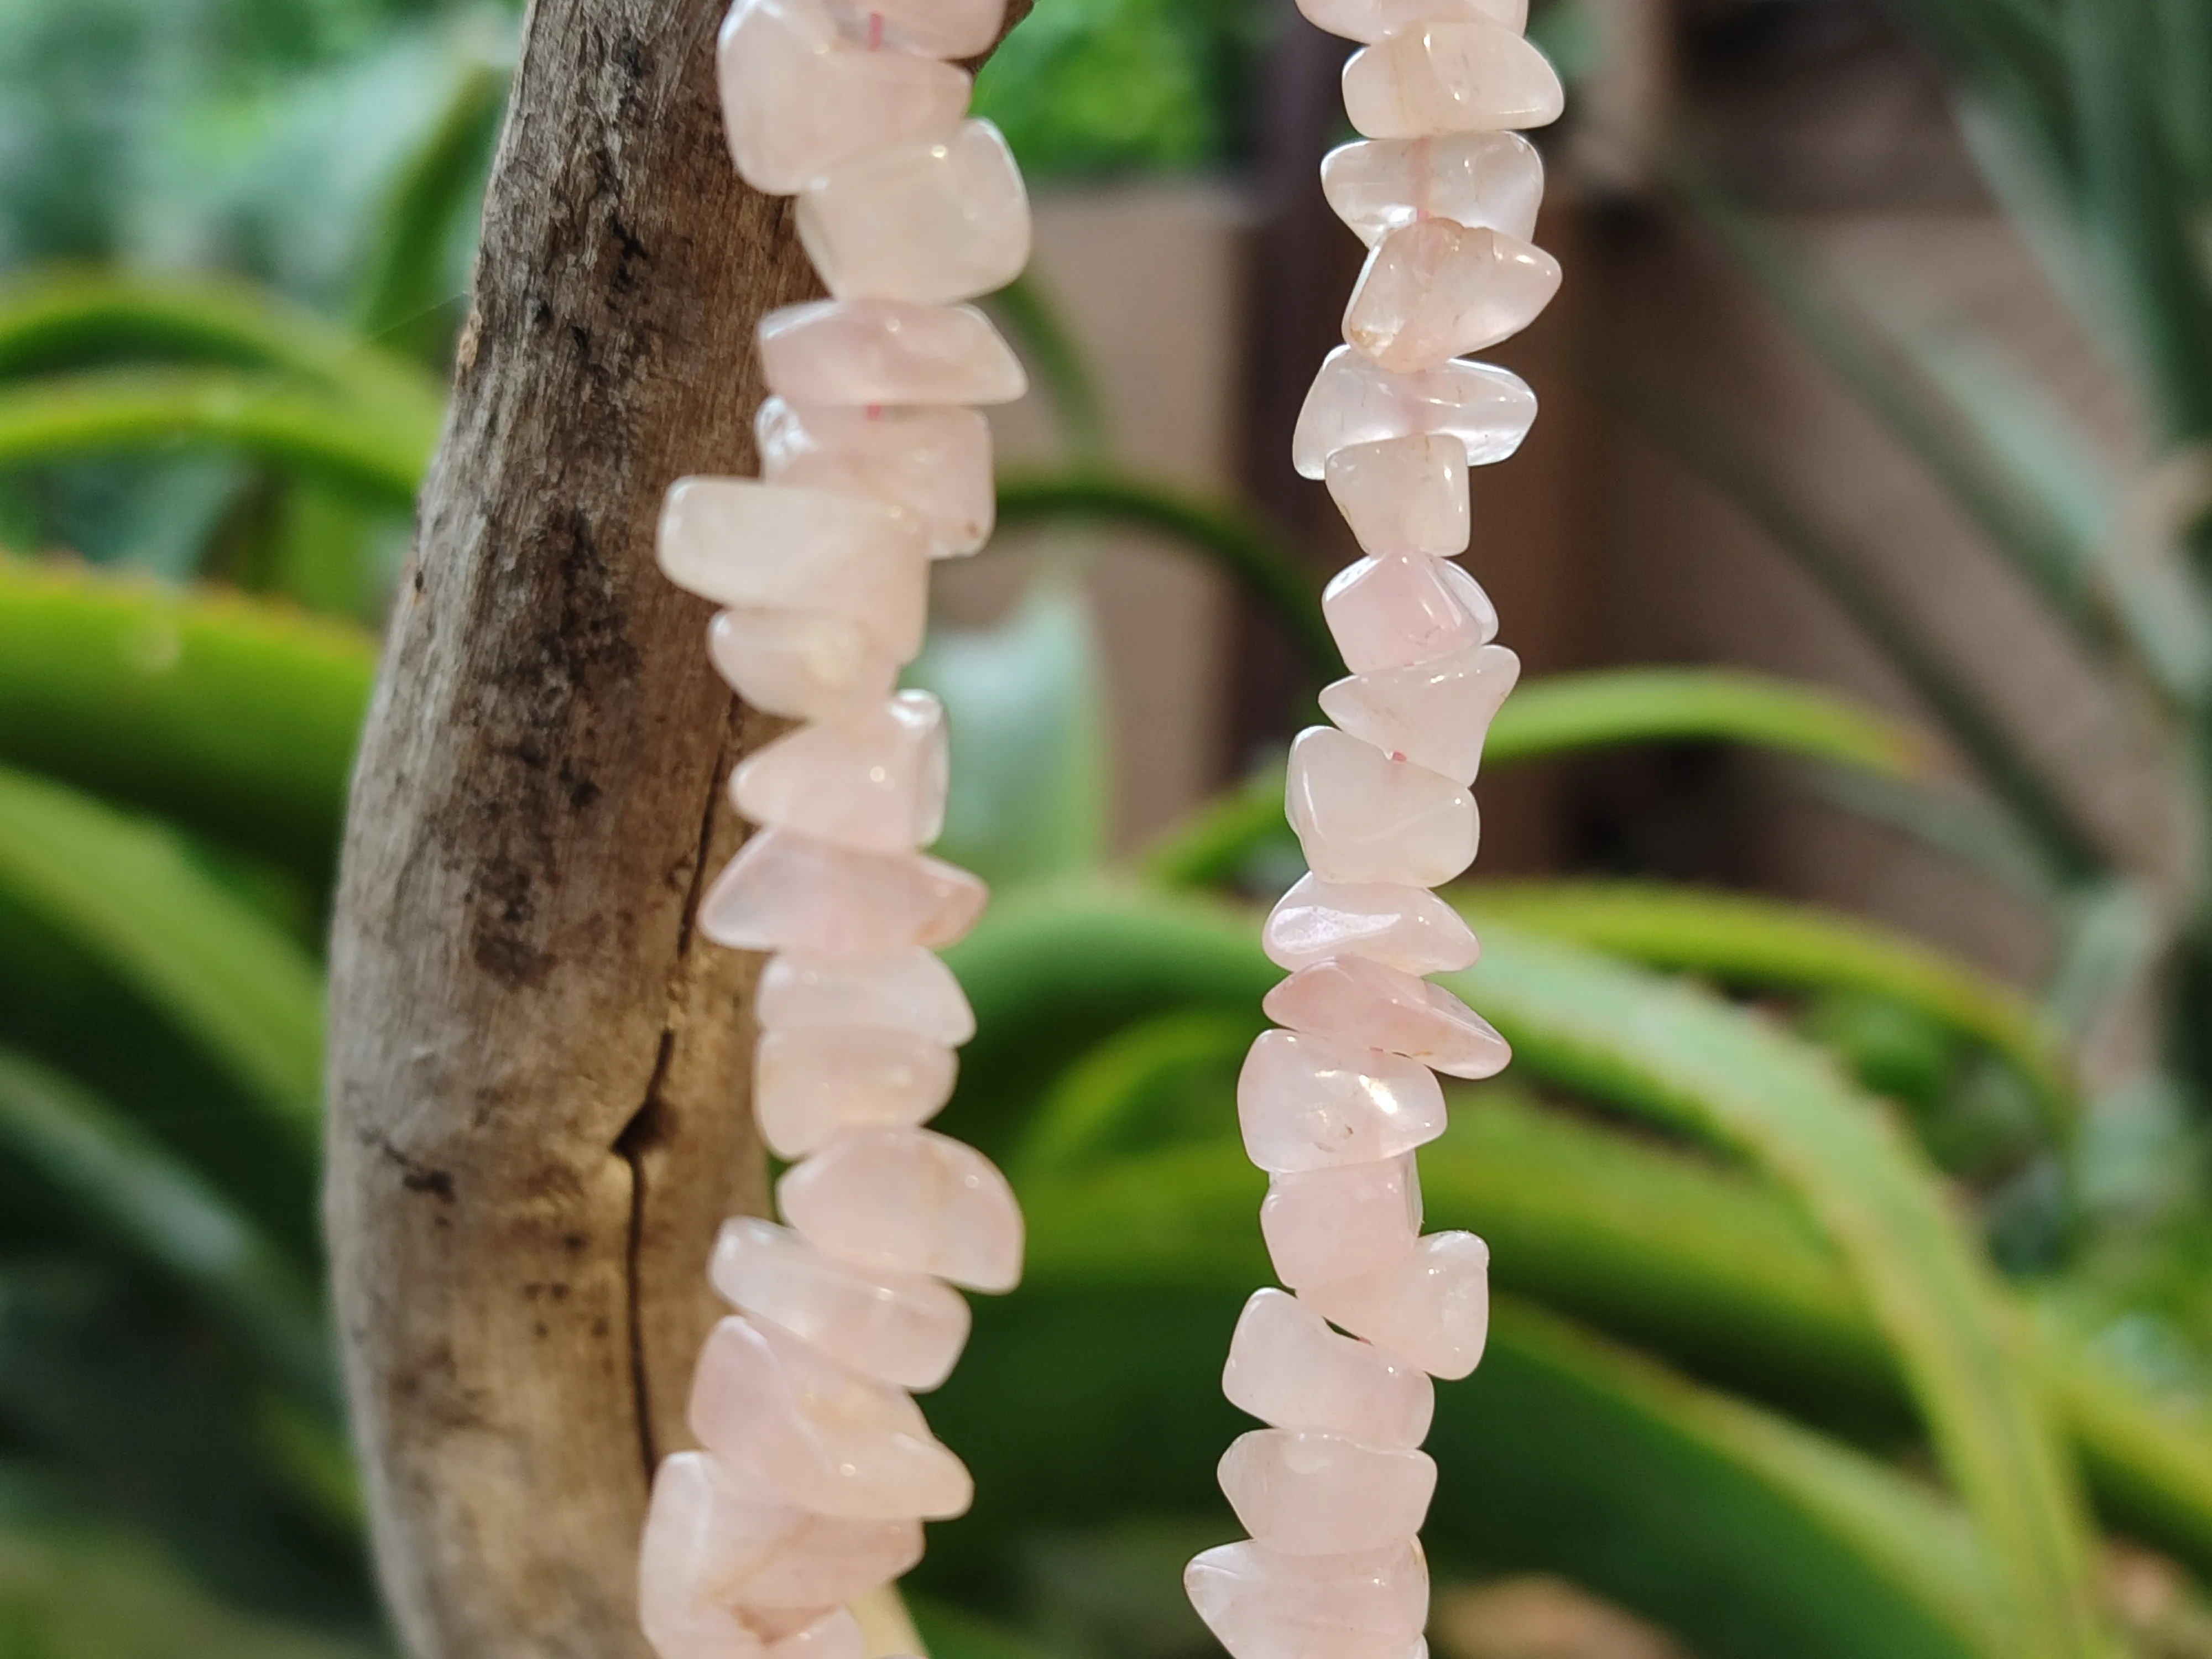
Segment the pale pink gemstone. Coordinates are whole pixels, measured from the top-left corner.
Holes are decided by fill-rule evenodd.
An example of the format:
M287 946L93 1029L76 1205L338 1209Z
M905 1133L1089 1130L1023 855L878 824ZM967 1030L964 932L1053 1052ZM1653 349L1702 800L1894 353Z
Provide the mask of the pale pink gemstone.
M970 78L965 72L925 56L869 49L843 35L829 9L816 0L738 0L720 28L718 67L726 132L738 173L754 188L770 194L795 195L846 158L886 143L951 129L967 112Z
M1480 945L1463 919L1446 903L1427 890L1400 884L1334 884L1309 874L1300 878L1275 905L1262 930L1263 948L1271 961L1289 970L1342 954L1354 955L1416 975L1462 970L1479 960Z
M1469 465L1486 465L1509 459L1525 438L1537 414L1534 395L1519 377L1495 365L1455 360L1404 374L1384 369L1347 345L1336 348L1326 357L1300 412L1293 436L1293 462L1304 477L1322 479L1328 456L1352 446L1423 434L1445 434L1462 441Z
M793 404L774 396L763 404L755 420L756 438L764 480L872 497L912 519L927 538L932 558L962 556L979 550L988 538L995 516L991 438L988 422L976 410L945 405L844 407Z
M800 611L745 609L718 612L710 627L708 649L716 671L746 702L768 713L794 718L827 719L857 714L890 695L896 678L901 659L869 630L842 617Z
M745 817L856 850L891 854L928 844L942 831L949 780L949 759L943 705L930 692L905 690L854 717L807 725L787 734L746 758L734 771L730 786L732 802Z
M1223 1378L1224 1393L1231 1404L1276 1427L1316 1430L1349 1437L1373 1446L1417 1448L1429 1431L1434 1401L1434 1387L1426 1373L1367 1342L1334 1332L1319 1313L1282 1290L1263 1289L1249 1299L1236 1326Z
M1321 692L1321 708L1341 730L1386 752L1395 753L1461 783L1475 781L1491 722L1517 681L1521 664L1516 654L1506 647L1488 644L1417 665L1376 670L1336 681Z
M764 376L771 391L795 404L866 408L872 405L992 404L1016 400L1027 390L1027 376L1012 350L986 316L972 306L909 303L892 298L813 301L778 308L763 317L757 335Z
M1425 1564L1417 1544L1408 1542L1391 1549L1334 1556L1291 1555L1251 1540L1207 1550L1188 1563L1183 1581L1194 1608L1234 1659L1414 1659L1426 1618L1429 1585Z
M847 1608L840 1607L802 1631L774 1644L769 1650L769 1659L866 1659L868 1644L855 1616ZM715 1659L728 1659L728 1655L718 1655Z
M1423 1210L1413 1153L1389 1159L1273 1176L1260 1214L1262 1234L1279 1279L1290 1287L1361 1273L1385 1266L1410 1251L1419 1234Z
M1286 781L1286 813L1312 872L1328 881L1350 884L1389 882L1434 888L1455 878L1474 861L1479 843L1479 816L1472 793L1453 781L1329 727L1311 727L1300 734L1292 744Z
M1498 616L1486 592L1463 568L1449 560L1396 552L1354 562L1333 578L1323 592L1323 612L1347 666L1355 675L1430 663L1456 655L1495 639Z
M1420 434L1346 447L1328 457L1325 475L1329 493L1363 548L1369 555L1425 555L1448 557L1465 550L1471 538L1468 466L1464 447L1456 438L1434 434Z
M1536 149L1517 133L1480 132L1411 138L1359 141L1340 147L1325 156L1321 167L1324 195L1337 215L1370 247L1399 228L1428 217L1469 226L1485 225L1525 241L1534 236L1545 184L1542 163Z
M1298 1297L1331 1322L1439 1377L1453 1380L1468 1375L1480 1361L1486 1337L1488 1315L1487 1245L1473 1233L1449 1231L1425 1237L1406 1258L1371 1273L1299 1287Z
M1364 1043L1409 1058L1449 1075L1474 1079L1492 1077L1510 1061L1510 1049L1496 1030L1458 998L1410 973L1349 954L1308 964L1273 988L1262 1002L1267 1017L1292 1030Z
M706 1594L694 1579L712 1583L713 1562L671 1557L692 1540L650 1531L659 1511L657 1506L650 1514L640 1575L640 1627L659 1659L862 1659L866 1646L856 1621L843 1608L816 1607L805 1609L746 1607Z
M802 242L830 292L839 299L878 298L940 305L992 292L1012 281L1028 262L1031 236L1030 209L1020 174L1002 134L988 121L971 118L948 133L882 146L841 164L799 198L796 223Z
M793 1159L815 1152L848 1129L915 1127L934 1116L950 1097L957 1068L954 1050L915 1033L885 1028L823 1025L768 1031L756 1048L754 1108L763 1140L780 1158Z
M1237 1086L1238 1118L1249 1158L1269 1173L1288 1173L1392 1159L1438 1137L1447 1127L1442 1088L1425 1066L1356 1043L1272 1029L1255 1038L1240 1073Z
M1338 1555L1389 1548L1418 1534L1433 1493L1437 1472L1431 1458L1417 1450L1376 1449L1341 1436L1309 1431L1270 1429L1249 1431L1234 1441L1218 1464L1218 1479L1238 1519L1256 1541L1288 1554Z
M869 40L879 31L884 46L940 58L962 59L980 56L995 43L1003 21L1006 0L832 0L832 9L849 32Z
M754 1320L799 1336L832 1359L877 1382L915 1390L933 1389L948 1376L968 1336L971 1317L964 1299L938 1280L923 1275L864 1271L830 1257L788 1229L757 1218L736 1218L724 1223L708 1270L715 1291Z
M1497 343L1527 327L1558 293L1562 274L1558 260L1537 246L1486 228L1467 228L1440 219L1427 219L1395 232L1371 251L1347 306L1343 325L1346 342L1388 370L1409 374Z
M961 1461L932 1437L918 1407L906 1393L839 1365L788 1333L734 1316L717 1323L702 1352L690 1401L690 1427L708 1450L757 1474L796 1505L829 1516L862 1519L948 1518L964 1511L972 1499L972 1481Z
M1550 63L1516 30L1483 18L1416 23L1352 55L1341 73L1346 112L1355 130L1370 138L1416 138L1425 135L1540 127L1557 120L1565 106L1562 86Z
M902 661L920 649L927 613L928 550L918 527L881 502L830 492L732 478L689 477L678 480L667 493L659 526L658 556L661 569L677 586L732 608L833 614L860 625Z
M975 1030L974 1013L957 980L936 954L918 947L856 960L783 954L771 959L763 972L756 994L756 1018L763 1030L772 1032L805 1027L865 1025L911 1032L933 1042L956 1047L970 1040Z
M874 854L837 848L778 829L757 831L712 884L701 903L698 923L708 938L728 948L755 951L790 951L823 957L868 957L915 946L937 947L963 937L981 913L988 894L982 882L963 870L919 854Z
M933 1274L986 1292L1010 1291L1019 1280L1024 1230L1018 1206L1003 1175L981 1152L945 1136L919 1128L860 1130L845 1134L783 1175L775 1189L780 1208L794 1229L830 1254L866 1267Z
M1298 0L1298 9L1312 22L1325 32L1365 43L1376 42L1417 22L1431 20L1483 18L1517 31L1525 27L1528 7L1527 0Z

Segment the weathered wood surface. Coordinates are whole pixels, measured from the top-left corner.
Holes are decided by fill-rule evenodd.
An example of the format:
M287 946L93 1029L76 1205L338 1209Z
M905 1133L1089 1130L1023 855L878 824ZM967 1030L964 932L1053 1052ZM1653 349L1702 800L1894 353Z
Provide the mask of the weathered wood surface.
M381 1578L401 1636L417 1659L616 1659L644 1652L634 1626L634 1552L653 1461L684 1439L682 1406L693 1356L716 1311L701 1273L719 1218L764 1205L763 1163L747 1114L751 961L706 945L688 925L697 890L742 839L720 787L737 758L772 728L736 704L704 662L706 607L658 578L652 529L665 485L681 473L750 469L750 416L762 393L750 335L762 311L817 291L783 202L751 194L732 174L714 94L713 39L726 0L536 0L495 167L449 422L422 498L415 556L397 606L355 783L333 937L326 1213L337 1320Z

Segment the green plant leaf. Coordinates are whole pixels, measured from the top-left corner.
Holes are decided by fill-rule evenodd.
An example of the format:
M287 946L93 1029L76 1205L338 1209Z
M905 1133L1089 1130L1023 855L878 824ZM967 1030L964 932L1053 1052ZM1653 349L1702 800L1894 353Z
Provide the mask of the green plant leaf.
M1044 387L1063 443L1071 460L1087 465L1100 463L1110 448L1106 417L1098 389L1079 345L1036 273L1032 270L991 295L985 303L1011 333Z
M1177 1123L1218 1137L1229 1131L1229 1123L1193 1124L1178 1085L1231 1084L1247 1048L1264 1023L1256 1009L1243 1016L1224 1009L1199 1008L1160 1015L1129 1026L1098 1044L1064 1073L1041 1102L1007 1167L1019 1178L1069 1172L1158 1139L1164 1127ZM1212 1099L1225 1098L1225 1090L1216 1088Z

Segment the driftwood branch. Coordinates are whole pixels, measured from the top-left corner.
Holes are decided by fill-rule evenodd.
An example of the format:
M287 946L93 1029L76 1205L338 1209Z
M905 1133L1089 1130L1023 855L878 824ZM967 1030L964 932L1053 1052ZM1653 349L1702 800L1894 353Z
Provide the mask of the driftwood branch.
M720 787L736 759L773 729L736 703L704 664L706 607L659 579L651 556L660 494L680 473L750 470L750 416L762 393L750 337L762 311L817 291L782 202L750 193L732 175L714 95L713 37L726 0L536 0L496 161L449 422L422 499L416 553L398 605L355 782L334 932L326 1212L337 1317L380 1574L400 1634L418 1659L636 1656L633 1559L652 1463L684 1440L683 1403L693 1355L716 1312L702 1273L719 1218L764 1204L763 1160L749 1127L750 961L704 945L689 926L698 888L742 839Z

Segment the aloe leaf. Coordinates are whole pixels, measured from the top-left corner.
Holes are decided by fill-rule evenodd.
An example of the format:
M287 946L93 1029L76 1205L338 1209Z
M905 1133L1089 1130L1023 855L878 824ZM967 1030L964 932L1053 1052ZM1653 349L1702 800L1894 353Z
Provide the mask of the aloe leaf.
M1076 1170L1146 1142L1177 1121L1218 1136L1229 1129L1228 1121L1196 1127L1173 1100L1148 1114L1143 1103L1175 1092L1177 1085L1195 1079L1202 1085L1233 1079L1245 1050L1263 1024L1256 1009L1243 1016L1226 1010L1200 1008L1162 1015L1133 1025L1107 1038L1066 1070L1041 1102L1007 1167L1019 1180Z

